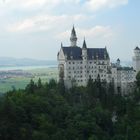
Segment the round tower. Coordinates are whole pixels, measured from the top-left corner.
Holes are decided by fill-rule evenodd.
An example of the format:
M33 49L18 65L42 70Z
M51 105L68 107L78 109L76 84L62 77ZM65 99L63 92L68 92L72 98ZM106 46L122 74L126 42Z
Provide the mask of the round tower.
M137 46L134 50L133 63L133 65L134 71L135 69L137 74L140 70L140 48Z
M71 32L71 35L70 39L71 45L72 47L76 47L77 45L77 39L76 32L74 26L73 27L73 28Z
M120 59L118 58L116 63L117 67L118 67L122 66L120 64Z

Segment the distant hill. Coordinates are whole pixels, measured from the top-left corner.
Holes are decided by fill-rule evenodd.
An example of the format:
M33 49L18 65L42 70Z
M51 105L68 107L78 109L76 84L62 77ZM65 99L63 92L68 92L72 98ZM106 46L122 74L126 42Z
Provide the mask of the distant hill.
M121 64L122 66L131 67L133 66L132 61L130 61L124 60L126 61L121 61ZM111 62L116 63L116 60L112 60Z
M19 59L10 57L0 57L0 67L9 66L44 66L53 65L57 65L57 60L38 60L34 59L24 58ZM121 61L121 65L124 66L132 66L132 62L130 61ZM117 61L112 60L114 61L110 61L113 62L115 63Z
M57 61L53 60L38 60L26 58L16 59L18 58L4 57L0 57L0 67L7 66L40 66L45 65L43 66L52 65L57 65Z

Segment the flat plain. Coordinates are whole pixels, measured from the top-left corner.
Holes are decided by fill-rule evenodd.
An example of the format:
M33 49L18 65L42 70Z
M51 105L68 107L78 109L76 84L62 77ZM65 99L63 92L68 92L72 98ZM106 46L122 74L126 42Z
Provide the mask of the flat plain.
M42 81L42 83L48 82L50 79L54 79L57 80L58 74L57 68L53 67L51 68L38 68L26 70L22 70L26 73L26 72L32 75L30 76L32 77L27 77L23 75L19 76L10 77L2 79L0 79L0 93L4 93L15 88L16 89L24 89L26 86L30 81L32 79L35 81L33 82L37 82L40 77Z

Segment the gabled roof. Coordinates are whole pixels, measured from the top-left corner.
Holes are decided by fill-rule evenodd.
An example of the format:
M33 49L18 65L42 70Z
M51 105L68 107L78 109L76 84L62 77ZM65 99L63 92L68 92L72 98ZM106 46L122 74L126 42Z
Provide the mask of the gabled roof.
M109 59L109 56L107 52L106 48L87 48L88 61L89 60L96 59L100 60ZM69 46L71 47L62 47L62 51L63 49L64 54L67 58L69 60L73 59L74 60L82 60L82 49L79 47L73 47Z

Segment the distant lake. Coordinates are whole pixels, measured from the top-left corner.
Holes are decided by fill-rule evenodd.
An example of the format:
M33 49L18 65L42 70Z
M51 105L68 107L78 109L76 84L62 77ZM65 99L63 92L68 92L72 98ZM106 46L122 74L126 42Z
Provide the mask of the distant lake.
M29 70L34 69L47 68L55 68L58 66L56 65L47 65L43 66L0 66L0 71L9 70Z

